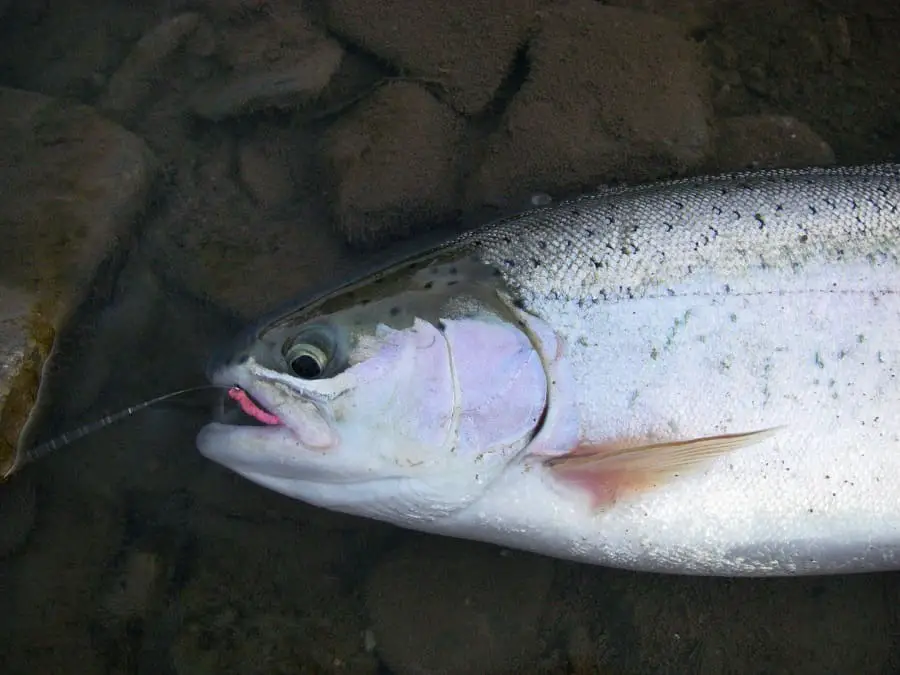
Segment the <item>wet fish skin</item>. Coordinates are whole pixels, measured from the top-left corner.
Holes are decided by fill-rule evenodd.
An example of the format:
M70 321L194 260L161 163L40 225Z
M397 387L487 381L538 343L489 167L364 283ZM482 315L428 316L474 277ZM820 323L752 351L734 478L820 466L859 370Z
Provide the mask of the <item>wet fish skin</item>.
M900 164L880 164L863 166L750 171L612 188L509 218L477 231L464 234L447 246L472 249L483 261L500 269L511 288L521 299L547 297L597 301L664 293L666 284L682 282L707 270L736 275L753 268L803 264L812 260L875 254L893 255L897 249Z
M548 416L533 442L464 506L425 519L413 503L385 512L321 499L321 493L281 482L268 485L297 498L431 532L492 542L563 558L632 569L686 574L772 576L900 569L900 385L895 378L900 356L895 337L900 329L900 215L900 166L878 166L750 172L610 190L515 216L464 235L418 257L460 270L472 256L495 272L496 288L509 302L510 312L530 321L529 335L544 329L565 345L555 371L548 371ZM403 292L413 273L400 266L381 287L364 281L285 315L257 332L257 341L289 333L310 318L359 305L360 291L378 297ZM615 489L598 503L552 466L575 450L595 452L602 446L655 448L585 477ZM647 470L672 459L672 445L715 436L748 434L772 428L772 435L671 476ZM211 426L199 439L200 451L266 485L266 476L252 471L251 448L236 443L228 428ZM236 360L222 367L219 377L240 377L252 389L253 380ZM554 349L539 349L546 365Z

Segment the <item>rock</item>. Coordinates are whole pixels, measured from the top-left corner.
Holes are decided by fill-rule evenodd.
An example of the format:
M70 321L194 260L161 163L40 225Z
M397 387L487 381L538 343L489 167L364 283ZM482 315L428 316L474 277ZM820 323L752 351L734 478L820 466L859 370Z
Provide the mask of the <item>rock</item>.
M35 524L36 504L35 488L30 478L26 476L18 475L11 478L8 482L0 483L0 559L5 558L19 551L28 538Z
M831 147L806 124L792 117L773 115L731 117L720 120L718 124L716 146L717 166L721 171L739 170L751 168L797 168L835 164L835 155Z
M393 552L375 569L367 583L366 596L376 649L391 670L399 675L424 675L481 672L486 673L516 672L532 663L540 651L539 633L544 603L552 582L554 562L547 558L466 541L416 536L413 542Z
M710 113L705 75L699 63L696 46L682 37L680 28L669 20L640 12L576 1L549 9L529 50L531 69L526 82L513 98L498 129L489 139L483 162L472 178L468 198L476 204L527 191L577 188L622 177L635 181L696 168L706 157L710 142Z
M602 647L598 649L597 640L593 639L585 622L573 622L568 633L566 642L567 660L571 667L570 671L575 675L587 674L599 671L608 666L599 654L602 653Z
M294 187L290 171L289 159L285 155L284 149L268 135L261 133L254 138L246 139L241 142L238 149L239 174L241 183L256 203L265 208L276 206L287 203L293 197Z
M96 265L108 254L112 242L123 235L144 206L154 172L155 160L143 141L84 106L63 104L43 95L9 89L0 89L0 142L9 158L0 168L0 354L0 471L6 469L38 395L42 369L51 350L57 327L74 301L79 300Z
M8 673L60 673L77 672L81 675L98 675L108 671L108 666L94 648L89 620L96 591L106 570L120 546L124 532L124 520L109 503L97 500L70 482L65 489L41 490L42 502L40 524L31 535L27 549L19 555L4 562L3 575L4 583L0 585L0 624L4 638L0 648L0 661Z
M230 20L221 20L217 25L217 57L227 70L238 71L258 71L270 66L295 63L312 49L329 40L321 28L312 21L299 3L291 2L281 2L276 11L244 12L244 19L234 17ZM258 0L249 0L251 4ZM219 13L217 8L212 13Z
M458 111L465 114L477 114L490 102L512 66L517 51L523 44L544 0L500 0L492 2L465 0L449 3L438 0L388 0L380 2L361 0L327 0L327 20L332 29L393 65L403 74L439 83L449 103Z
M248 675L305 672L377 673L377 657L365 651L364 614L354 594L347 591L332 569L351 552L346 549L343 536L306 523L276 519L213 517L208 513L188 524L197 537L197 557L178 595L178 611L183 620L170 652L176 674L239 673Z
M206 383L204 367L217 345L224 343L235 328L212 307L192 296L176 283L170 283L169 257L162 254L158 263L147 259L148 249L143 245L128 249L126 261L103 266L95 276L90 297L60 332L57 349L40 387L42 399L34 412L35 441L73 431L122 409L183 388ZM179 397L185 405L154 404L101 429L78 442L54 452L33 466L35 474L71 487L75 485L94 496L111 502L136 493L151 495L160 510L177 511L168 505L173 496L190 489L198 472L208 464L195 450L196 429L208 420L213 399L210 392ZM159 354L159 360L138 357L143 354Z
M193 110L198 115L213 121L249 113L265 108L289 108L313 101L325 88L340 65L343 51L335 41L324 41L297 63L267 70L231 76L209 87L204 88L193 98Z
M107 254L115 239L122 236L143 210L158 166L153 154L140 138L101 117L90 107L66 104L39 94L0 87L0 142L8 159L0 168L0 281L58 298L74 296L72 285L83 282Z
M35 523L36 501L35 488L29 476L13 474L23 460L18 454L20 437L31 420L40 389L42 371L53 344L55 331L34 294L0 284L0 560L16 553L26 541Z
M3 84L62 98L92 100L101 92L102 84L123 58L129 44L137 41L147 28L158 20L156 8L147 3L135 3L126 7L111 5L102 8L94 2L70 2L63 8L46 0L14 2L0 24L3 48L0 52L0 68L3 72Z
M55 332L35 294L0 284L0 480L14 469L20 435L28 422L37 399L43 366L49 355L54 340ZM0 545L0 557L4 548Z
M153 176L154 158L141 139L98 116L90 107L63 104L43 95L9 89L0 89L0 141L8 157L0 169L0 378L0 476L13 469L20 440L28 437L28 425L39 401L44 366L52 350L57 330L75 301L81 299L85 283L116 237L121 237L143 206ZM27 475L15 474L0 486L0 558L18 549L35 524L35 492Z
M192 4L197 5L205 15L210 16L217 24L246 22L248 18L270 15L275 11L289 15L294 7L298 4L292 0L195 0Z
M900 147L900 127L890 122L892 112L900 107L900 89L897 85L900 56L900 41L885 39L883 26L895 25L900 15L900 4L868 0L862 3L843 0L828 0L821 5L821 12L810 12L807 5L799 3L717 2L716 6L715 27L703 40L710 46L725 44L736 56L729 68L740 74L741 84L724 88L716 98L716 112L723 117L765 112L788 113L809 124L829 142L842 162L855 164L890 159ZM709 61L715 68L724 65L716 57L715 50L709 50Z
M98 107L106 112L115 113L127 113L132 111L149 95L153 88L164 75L164 63L194 33L201 21L200 14L190 12L178 15L161 23L143 37L134 47L123 62L111 77L105 93L100 99Z
M353 271L360 262L347 255L346 247L338 232L328 227L329 213L316 171L308 169L309 149L319 140L306 131L293 128L275 132L272 128L264 147L278 147L278 156L289 160L292 183L292 198L289 205L264 215L238 182L235 167L238 150L230 135L225 133L220 147L211 148L196 167L185 168L178 175L177 192L184 197L173 201L172 209L146 231L148 245L165 257L165 264L188 290L251 321L275 307L291 300L312 286Z
M686 34L707 27L711 20L711 11L718 0L606 0L604 4L612 6L644 11L670 19L680 24Z
M295 612L287 611L282 613L261 611L248 616L238 615L234 610L224 609L202 621L189 621L176 640L171 658L176 675L217 675L224 672L239 672L246 675L269 675L273 673L350 673L361 675L375 675L379 672L377 660L354 646L346 651L334 648L334 643L346 635L345 626L333 625L326 620L299 620Z
M208 21L202 20L191 34L185 45L186 53L196 57L205 58L213 56L217 48L217 36L212 24Z
M880 672L896 653L892 615L895 606L889 593L897 581L891 574L856 575L763 580L674 577L616 572L607 573L603 597L597 600L610 609L605 620L611 635L628 636L629 648L612 665L609 672L695 672L702 675L729 672L738 664L740 672L761 675L771 673L862 673Z
M457 115L421 87L413 83L400 82L383 86L329 129L324 139L323 154L328 173L334 185L333 206L338 229L348 241L355 244L368 243L393 235L408 234L418 222L438 221L449 216L455 207L458 181L458 152L464 125Z
M344 53L337 41L323 36L300 11L284 8L277 16L263 17L247 26L235 27L224 31L220 38L220 55L226 74L199 89L191 100L191 108L198 116L212 120L241 115L268 108L288 108L301 106L317 99L340 67Z
M140 551L132 551L128 556L120 573L116 574L100 599L99 612L104 623L111 624L137 619L145 618L159 593L165 570L165 565L158 555L152 552Z

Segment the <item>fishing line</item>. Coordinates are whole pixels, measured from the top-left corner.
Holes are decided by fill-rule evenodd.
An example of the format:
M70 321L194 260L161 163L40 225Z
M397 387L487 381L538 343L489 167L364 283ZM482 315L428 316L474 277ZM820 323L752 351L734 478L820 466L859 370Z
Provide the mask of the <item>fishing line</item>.
M71 431L63 433L49 440L23 452L17 457L10 468L3 474L2 478L6 479L22 467L105 427L132 416L138 412L151 406L175 397L194 392L215 389L233 389L231 385L224 385L206 384L187 388L167 393L104 416L92 422L83 425Z

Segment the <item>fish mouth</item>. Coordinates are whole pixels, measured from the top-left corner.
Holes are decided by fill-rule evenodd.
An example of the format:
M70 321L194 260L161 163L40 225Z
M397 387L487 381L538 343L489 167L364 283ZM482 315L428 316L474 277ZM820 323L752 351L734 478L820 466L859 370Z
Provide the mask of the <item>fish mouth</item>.
M265 427L278 426L283 426L283 422L243 388L237 386L233 386L222 393L214 414L214 421L224 425L235 426Z
M293 402L293 407L297 410L287 410L285 419L261 402L268 399L264 387L253 397L246 388L232 384L221 398L214 414L214 422L221 427L229 427L234 431L245 429L244 433L265 434L266 438L271 438L271 433L282 439L291 438L290 442L298 444L309 450L318 451L333 449L339 445L339 437L328 421L328 415L322 411L314 401L302 397Z

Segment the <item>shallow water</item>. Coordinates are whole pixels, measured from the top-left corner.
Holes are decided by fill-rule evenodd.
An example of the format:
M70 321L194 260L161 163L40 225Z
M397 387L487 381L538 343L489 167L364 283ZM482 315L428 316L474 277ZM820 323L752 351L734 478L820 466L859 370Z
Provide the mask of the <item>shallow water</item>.
M208 397L143 411L25 469L17 482L35 489L35 520L27 540L0 561L0 661L3 673L446 673L891 673L900 671L900 574L773 580L674 578L577 565L463 541L430 537L309 507L257 487L198 456L193 437L208 417ZM293 43L278 33L295 20L293 3L265 2L132 4L87 0L74 3L10 3L1 33L0 84L88 103L147 142L163 167L143 215L102 266L60 341L59 361L37 424L36 442L165 391L203 383L206 361L246 322L285 301L369 264L392 247L372 233L390 231L395 238L460 216L470 223L520 203L536 189L558 194L606 181L664 175L693 152L685 131L680 155L645 149L652 129L682 114L681 128L695 129L684 110L643 109L639 67L620 91L631 136L613 152L634 157L593 173L573 159L586 139L553 136L568 128L557 118L525 131L535 157L515 155L483 172L484 149L516 112L515 95L534 72L517 60L490 106L468 118L466 131L457 129L439 88L427 102L408 90L392 104L410 108L361 109L406 120L395 141L379 142L379 133L342 130L341 143L327 140L360 110L380 77L406 75L406 69L376 63L348 20L341 24L322 7L353 7L353 2L309 3L303 15L327 22L349 54L331 84L310 104L210 120L188 114L200 85L254 57L270 71ZM685 171L731 168L738 162L789 163L824 157L821 138L842 164L897 159L900 148L900 42L900 14L891 3L800 2L782 10L780 2L624 1L614 3L677 17L708 74L710 119L723 141ZM188 10L200 13L200 26L142 71L153 86L111 102L110 83L138 39L163 21ZM791 115L809 126L799 130L767 122L734 122L733 117L762 114ZM0 515L11 523L28 498L0 491ZM382 212L403 199L421 199L429 208L406 210L403 222ZM372 25L389 25L411 15L398 0ZM575 84L557 86L564 109L588 95ZM472 49L487 67L494 53L475 44L485 38L472 26ZM447 194L416 191L459 180ZM536 177L532 183L515 173L525 163ZM444 155L462 158L453 172L444 167ZM464 27L467 8L454 21Z

